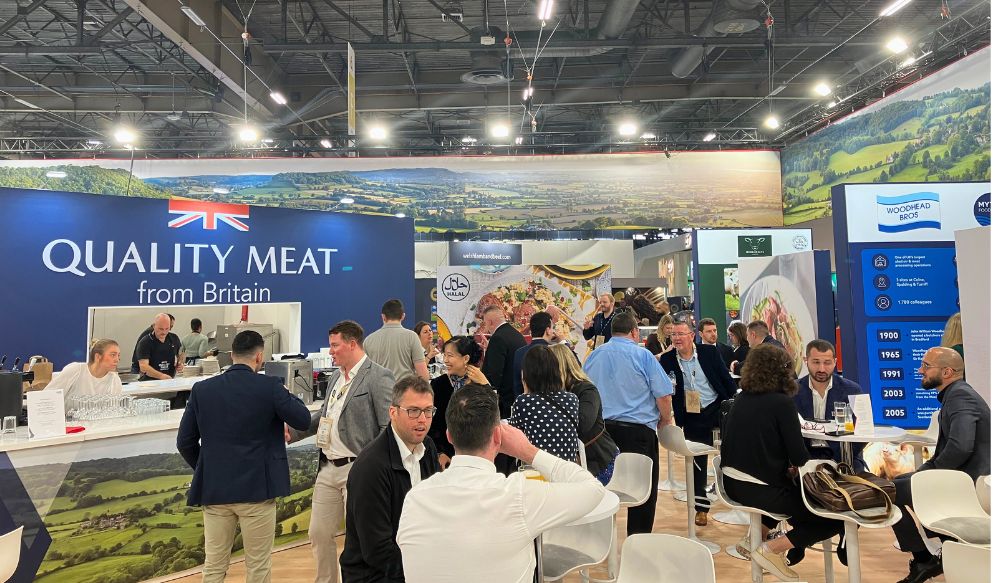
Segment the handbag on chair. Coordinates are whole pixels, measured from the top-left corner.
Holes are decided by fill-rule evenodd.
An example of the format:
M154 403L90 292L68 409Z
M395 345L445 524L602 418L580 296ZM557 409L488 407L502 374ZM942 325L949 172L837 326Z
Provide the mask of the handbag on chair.
M802 481L805 491L814 502L826 510L837 512L851 511L864 519L877 521L886 519L890 516L895 498L895 485L890 481L867 472L854 472L848 464L841 463L835 468L828 464L819 464L815 470L802 475Z

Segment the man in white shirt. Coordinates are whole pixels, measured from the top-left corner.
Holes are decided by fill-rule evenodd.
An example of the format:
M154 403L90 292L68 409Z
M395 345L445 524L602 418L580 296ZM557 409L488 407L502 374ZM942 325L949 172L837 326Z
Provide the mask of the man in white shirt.
M500 423L497 395L490 387L467 385L453 396L447 408L448 436L456 451L449 469L420 482L406 495L396 539L402 555L405 578L408 583L465 583L470 582L531 583L535 569L534 540L543 532L576 521L594 509L604 497L605 489L585 468L558 458L533 446L519 429ZM493 460L499 452L530 463L546 481L528 480L522 471L506 477L496 472Z
M426 380L430 380L426 357L419 338L415 332L402 326L405 314L402 302L396 298L385 302L381 310L383 327L369 335L364 342L364 349L369 358L392 371L397 379L414 374Z
M357 456L388 424L394 377L389 370L368 358L363 349L364 331L355 321L342 321L329 330L330 353L337 368L330 377L328 396L321 409L313 414L309 430L302 432L289 430L287 439L292 442L315 434L319 452L319 469L313 493L309 537L317 567L316 583L334 583L338 582L336 538L344 521L347 478Z
M96 340L90 349L87 363L77 362L68 364L44 389L51 390L63 389L64 400L86 395L109 394L122 394L122 383L117 373L117 368L120 356L120 348L116 341L108 339Z

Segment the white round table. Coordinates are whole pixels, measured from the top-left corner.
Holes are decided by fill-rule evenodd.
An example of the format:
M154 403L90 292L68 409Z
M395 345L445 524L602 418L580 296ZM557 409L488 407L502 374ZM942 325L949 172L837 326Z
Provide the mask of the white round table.
M851 443L862 443L890 441L894 441L902 437L907 433L904 429L893 426L874 427L874 433L859 433L855 432L847 435L833 436L820 431L802 430L802 434L804 438L840 442L841 446L841 460L845 463L849 463L853 458L853 453L851 449Z

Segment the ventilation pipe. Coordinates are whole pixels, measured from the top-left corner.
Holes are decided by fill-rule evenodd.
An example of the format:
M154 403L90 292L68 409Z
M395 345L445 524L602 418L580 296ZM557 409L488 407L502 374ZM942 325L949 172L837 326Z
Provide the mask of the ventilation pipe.
M760 24L759 11L761 4L759 0L719 0L715 5L712 13L702 24L695 35L702 38L713 38L726 36L732 34L742 34L759 28ZM709 45L685 49L677 58L671 71L672 75L679 78L687 77L699 66L715 47Z

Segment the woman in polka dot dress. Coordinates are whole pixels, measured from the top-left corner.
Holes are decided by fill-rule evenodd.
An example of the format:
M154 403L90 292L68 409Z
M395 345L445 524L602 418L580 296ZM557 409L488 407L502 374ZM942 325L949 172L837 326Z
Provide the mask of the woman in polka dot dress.
M579 401L576 395L564 390L558 362L555 356L547 346L539 345L530 349L525 356L522 371L522 377L526 393L517 396L512 408L510 424L522 430L533 445L567 461L579 462L579 446L577 429L579 414Z

